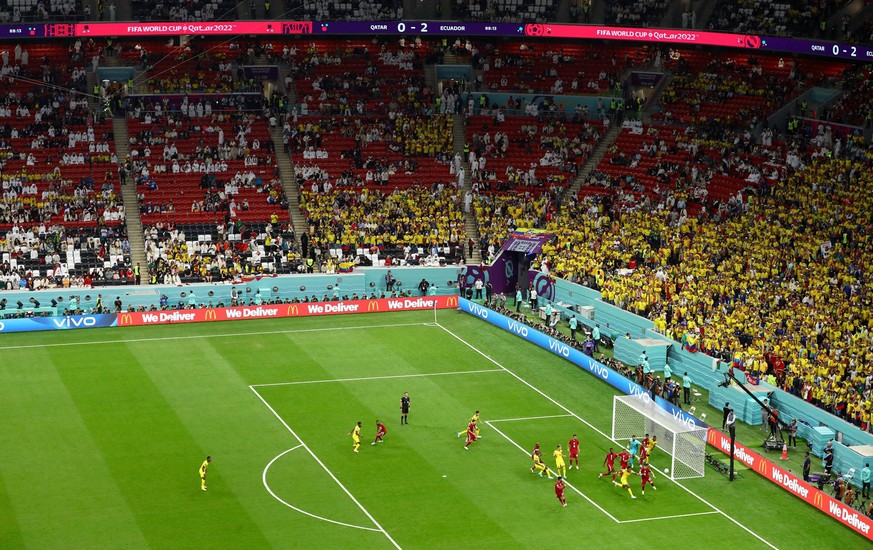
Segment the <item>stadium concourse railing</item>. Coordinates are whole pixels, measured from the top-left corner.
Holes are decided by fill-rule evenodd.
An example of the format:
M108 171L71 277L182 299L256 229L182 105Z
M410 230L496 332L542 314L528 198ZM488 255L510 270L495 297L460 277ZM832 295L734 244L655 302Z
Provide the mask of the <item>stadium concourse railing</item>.
M734 457L761 476L869 539L873 541L873 520L867 517L806 482L788 470L770 461L738 442L735 445ZM627 395L649 395L644 388L578 350L535 329L467 299L459 298L459 309L564 358ZM730 440L726 435L697 418L676 407L659 396L654 396L654 402L680 421L707 428L707 442L725 454L730 454Z

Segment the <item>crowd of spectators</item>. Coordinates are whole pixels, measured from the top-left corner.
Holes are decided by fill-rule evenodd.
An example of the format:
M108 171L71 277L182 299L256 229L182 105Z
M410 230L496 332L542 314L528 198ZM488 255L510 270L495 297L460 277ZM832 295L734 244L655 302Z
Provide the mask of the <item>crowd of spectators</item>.
M600 48L587 45L563 43L487 43L469 42L463 47L453 49L470 55L472 65L479 71L473 84L475 90L496 92L562 94L570 95L607 93L620 91L619 79L622 72L633 67L642 66L650 60L648 49L615 47L606 56Z
M309 243L326 257L330 249L339 258L354 256L359 249L380 253L380 257L392 257L386 263L404 262L408 265L419 265L428 256L439 256L446 247L461 253L466 238L460 193L452 186L434 185L430 187L416 187L388 192L364 188L353 190L339 189L329 192L303 192L301 208L309 224Z
M767 0L728 0L717 3L710 19L710 29L752 34L812 37L825 35L828 29L821 27L842 3L838 0L822 0L818 1L806 0L799 2L771 2Z
M58 0L38 1L34 0L30 2L4 2L0 9L0 24L40 21L71 21L80 19L90 14L90 7L83 8L82 3L77 0Z
M143 0L131 0L131 4L134 20L143 21L174 21L178 22L224 20L230 20L237 19L238 15L235 2L227 0L161 0L154 2Z
M667 0L620 0L606 3L604 18L606 24L611 25L631 27L658 27L667 10L671 6L671 2Z
M367 0L336 2L325 0L285 0L285 13L302 14L297 18L319 21L368 21L403 20L403 2L399 0L383 0L379 1Z
M293 157L298 185L314 192L352 186L405 187L412 185L429 185L436 181L446 183L450 177L447 165L452 143L452 117L437 115L426 117L394 114L387 117L300 117L296 123L288 121L283 128L283 149Z
M600 289L604 300L654 320L656 328L689 348L712 354L757 377L769 376L783 388L861 427L871 429L868 378L873 351L870 331L870 292L863 272L871 257L869 208L873 202L873 182L868 175L871 158L862 139L843 135L843 145L821 125L822 130L798 133L768 158L780 177L748 184L747 190L719 203L715 214L700 208L696 217L680 206L678 194L646 195L643 199L622 201L621 193L591 194L565 204L556 222L544 225L556 232L556 240L543 249L554 274Z
M452 20L463 21L474 20L478 21L501 22L511 23L516 22L537 22L542 23L555 21L559 4L557 0L454 0L452 8Z
M407 42L404 38L393 44L375 39L371 41L334 43L330 42L310 43L299 52L295 44L283 46L282 57L290 64L291 78L298 95L297 115L306 115L316 112L328 115L361 115L390 113L425 114L431 110L434 98L432 92L425 82L421 69L424 63L433 53L434 44L417 39Z
M189 225L160 222L144 229L145 248L150 283L179 285L194 282L223 282L236 280L243 276L298 272L303 264L296 242L296 236L292 225L275 220L265 223L220 223L208 225Z

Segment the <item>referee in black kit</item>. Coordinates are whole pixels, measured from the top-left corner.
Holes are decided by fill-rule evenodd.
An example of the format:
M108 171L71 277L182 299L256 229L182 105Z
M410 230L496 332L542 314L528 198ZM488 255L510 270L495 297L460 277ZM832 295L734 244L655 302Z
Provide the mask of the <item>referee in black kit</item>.
M401 420L401 424L408 424L408 415L410 407L410 400L408 392L404 392L404 395L400 398Z

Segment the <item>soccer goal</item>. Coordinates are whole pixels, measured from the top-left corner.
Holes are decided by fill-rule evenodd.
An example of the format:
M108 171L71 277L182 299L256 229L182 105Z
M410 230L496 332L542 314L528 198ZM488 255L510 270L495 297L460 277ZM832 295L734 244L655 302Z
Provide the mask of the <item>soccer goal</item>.
M635 436L641 441L645 434L657 437L657 448L671 456L669 478L674 479L704 477L705 454L707 429L687 424L672 415L660 407L646 394L624 396L615 396L613 404L612 439L616 441L625 441Z

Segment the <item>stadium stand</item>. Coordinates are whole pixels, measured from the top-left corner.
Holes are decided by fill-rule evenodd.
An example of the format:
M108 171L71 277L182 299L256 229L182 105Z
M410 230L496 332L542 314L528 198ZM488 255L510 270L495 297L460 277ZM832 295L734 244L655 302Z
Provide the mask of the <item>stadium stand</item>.
M643 27L657 27L672 3L666 0L620 0L607 3L605 11L605 23L609 25Z
M500 22L540 22L555 21L559 2L552 0L457 0L453 5L453 19L458 20L476 20Z
M499 47L489 43L476 44L472 61L475 67L482 70L482 82L478 91L504 91L517 93L578 94L595 94L613 90L621 73L630 68L645 65L651 53L646 48L617 47L611 48L607 51L592 45L573 43L523 43L500 43Z
M460 193L453 186L435 185L431 187L417 186L388 192L378 189L365 188L352 191L343 189L316 193L304 191L301 208L308 220L310 242L321 249L338 262L363 256L385 265L437 265L443 262L452 262L463 254L462 246L466 239Z
M303 18L318 21L375 21L403 19L403 3L395 0L381 1L364 0L362 1L332 2L325 0L285 0L285 13L302 13Z
M715 30L723 30L733 32L772 35L814 36L821 21L826 21L839 6L839 2L833 1L814 2L810 1L775 3L763 0L729 0L717 3L710 19L710 27Z
M77 43L70 46L29 44L0 52L3 65L4 94L0 101L0 164L3 195L0 205L0 231L3 235L1 273L6 288L22 287L31 289L120 283L129 281L130 246L126 239L125 213L115 172L116 157L111 123L95 119L85 98L75 92L85 90L85 64L90 55L100 57L97 45Z
M176 0L161 1L156 3L143 0L130 0L134 19L141 21L204 21L237 19L236 3L229 0L190 0L186 1Z

